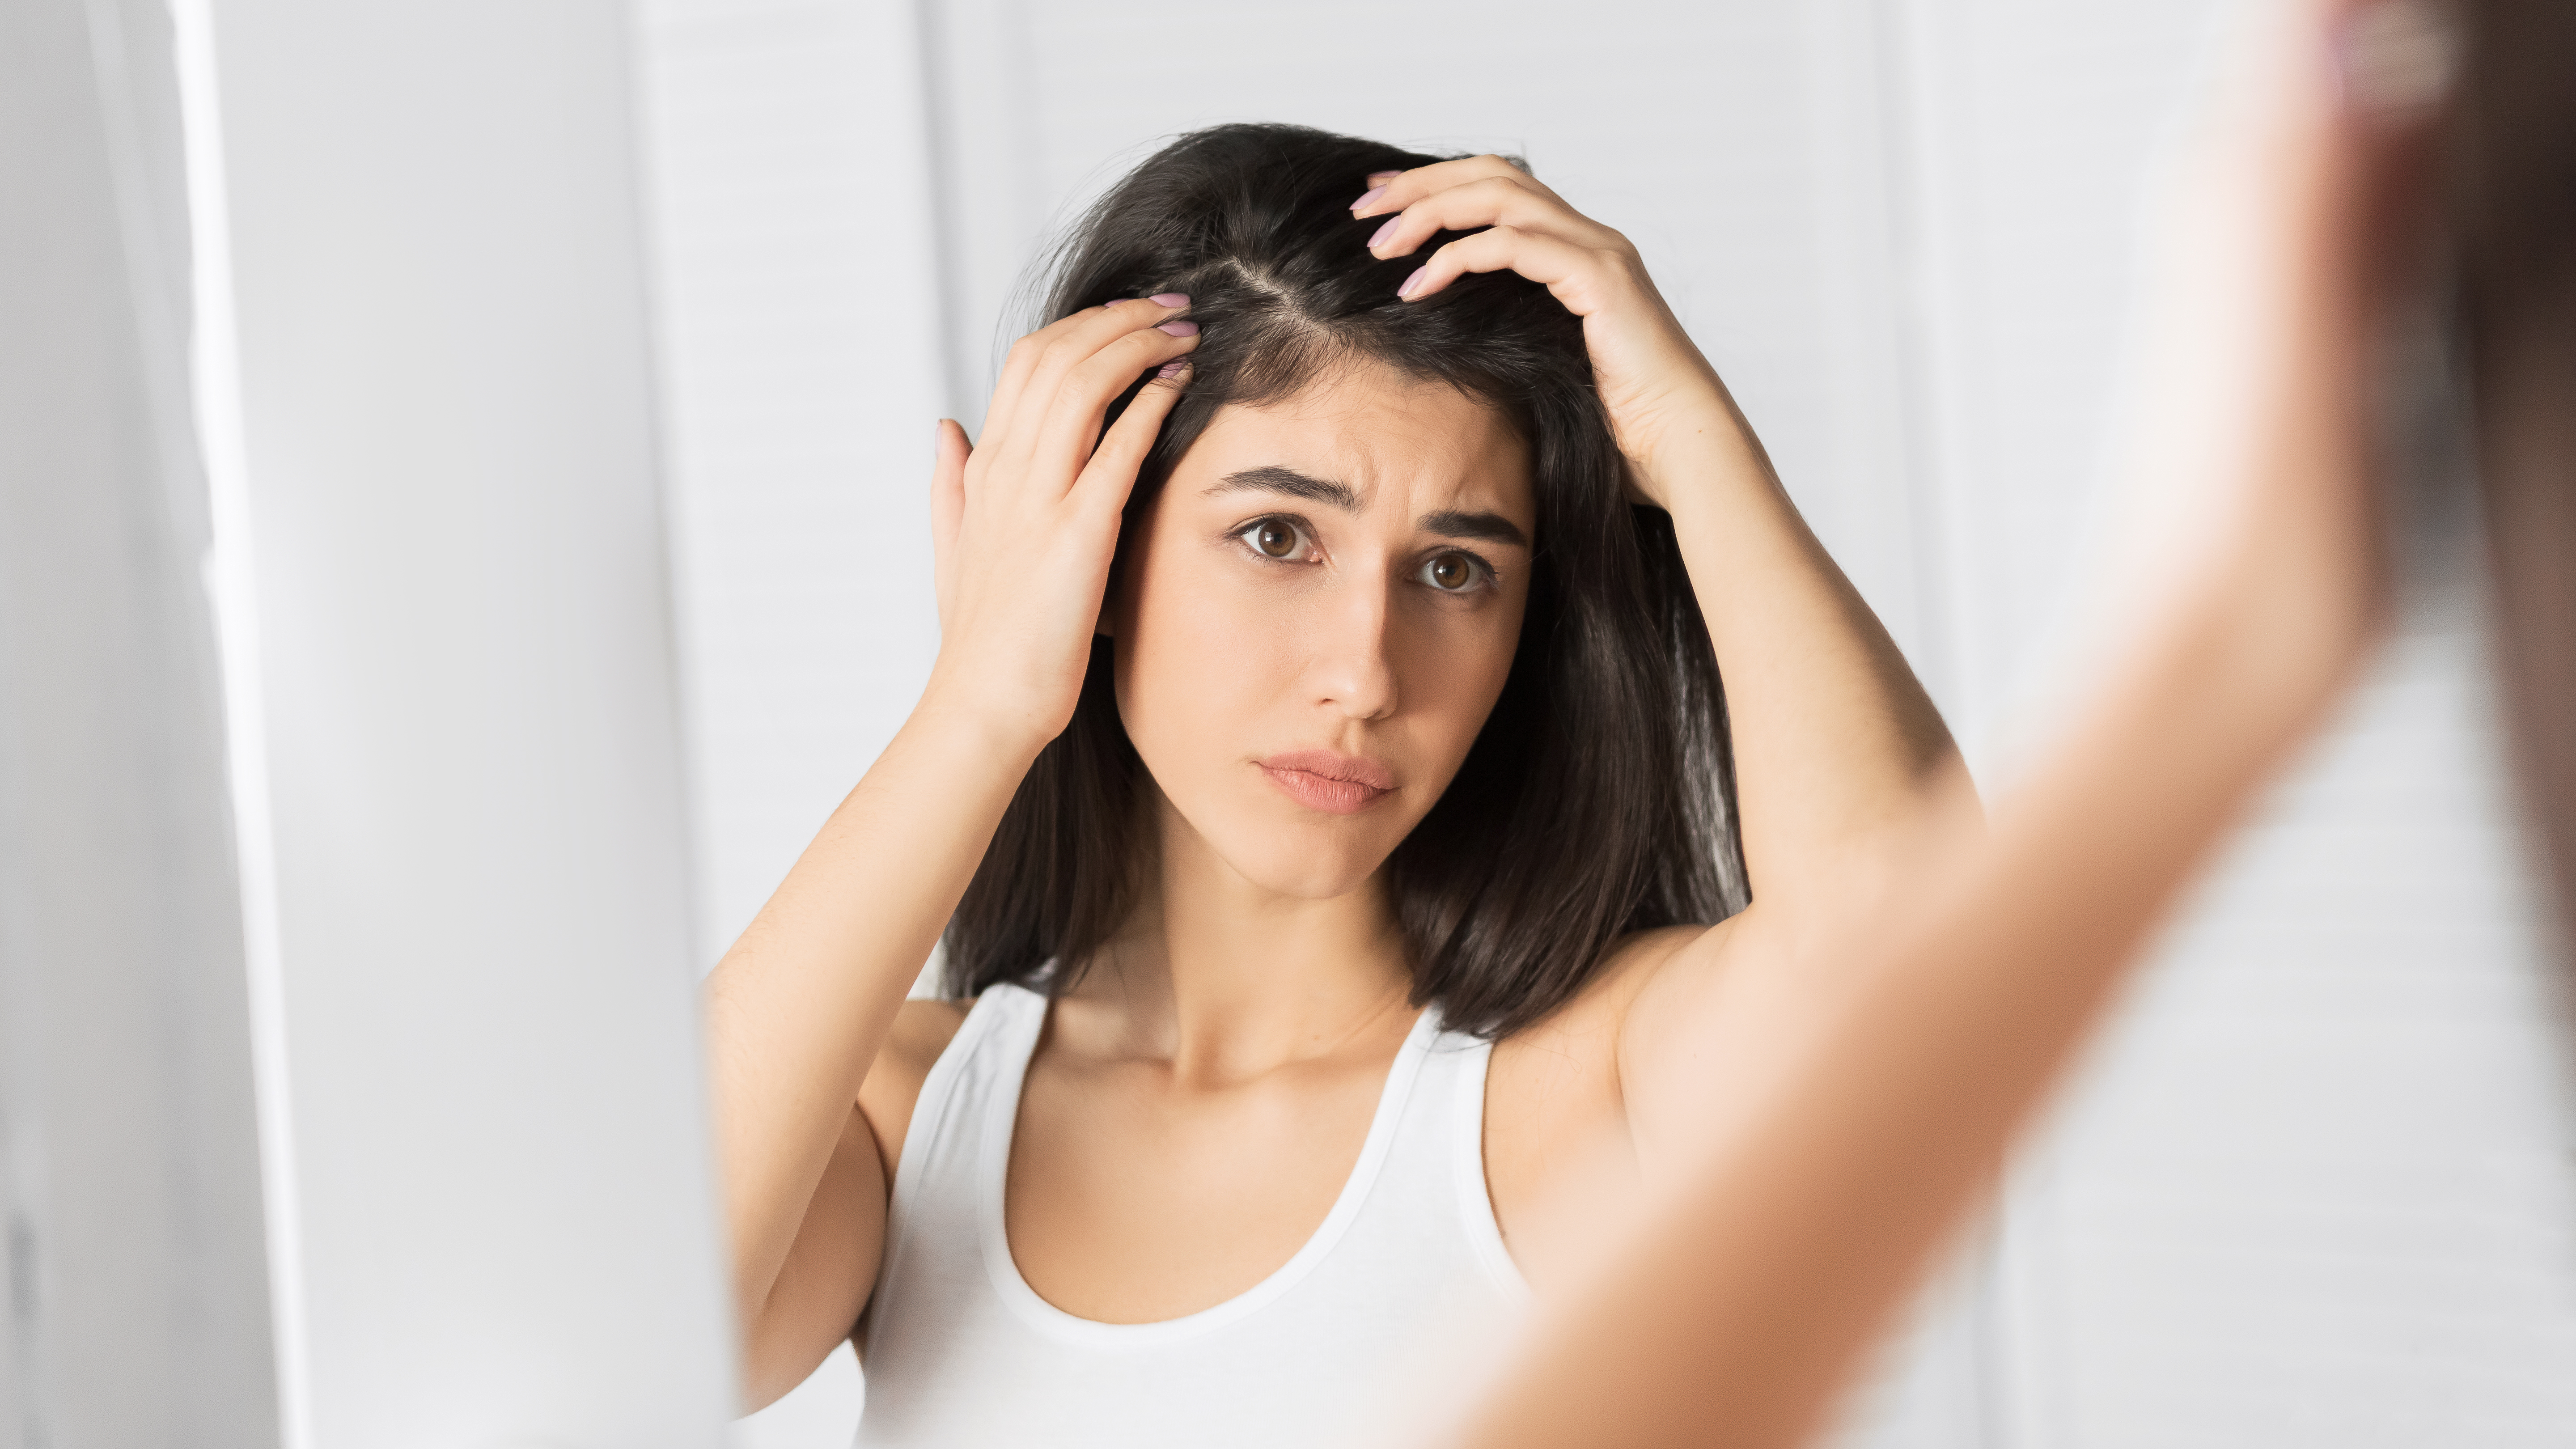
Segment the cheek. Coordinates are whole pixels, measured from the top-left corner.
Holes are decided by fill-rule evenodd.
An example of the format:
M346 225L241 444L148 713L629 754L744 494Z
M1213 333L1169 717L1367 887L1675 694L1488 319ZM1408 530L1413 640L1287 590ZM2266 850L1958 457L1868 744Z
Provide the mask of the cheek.
M1117 652L1119 707L1130 736L1160 779L1171 768L1186 768L1191 756L1220 755L1245 744L1247 730L1293 681L1293 613L1224 577L1227 560L1193 556L1211 551L1185 547L1147 548L1138 560L1124 608ZM1195 747L1186 751L1162 748L1182 742Z
M1468 615L1428 616L1405 628L1396 656L1408 714L1417 721L1415 728L1436 739L1441 751L1461 760L1501 693L1514 658L1523 610L1518 598L1503 606Z

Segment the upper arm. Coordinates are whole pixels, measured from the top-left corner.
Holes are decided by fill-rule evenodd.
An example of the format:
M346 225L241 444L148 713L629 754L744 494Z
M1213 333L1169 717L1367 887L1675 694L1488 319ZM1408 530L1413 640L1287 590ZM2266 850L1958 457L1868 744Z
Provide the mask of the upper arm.
M938 1001L907 1001L854 1102L768 1298L745 1334L744 1386L745 1412L762 1407L802 1382L838 1343L849 1337L872 1291L882 1257L890 1190L914 1105L930 1070L964 1019L963 1004Z
M1982 808L1963 768L1939 770L1904 818L1842 842L1823 862L1822 875L1802 892L1770 891L1726 921L1675 943L1638 969L1639 980L1624 1002L1618 1044L1621 1091L1641 1164L1650 1173L1672 1147L1704 1140L1726 1116L1751 1109L1831 1007L1852 989L1872 943L1903 929L1901 908L1919 896L1919 883L1970 848L1984 833Z
M1855 928L1888 929L1877 908L1889 894L1889 884L1855 868L1839 919L1780 909L1781 902L1758 902L1646 963L1621 1018L1617 1049L1623 1104L1642 1170L1650 1177L1686 1156L1730 1121L1755 1111L1807 1038L1851 988L1862 954L1850 949Z
M1820 922L1751 906L1648 962L1622 1016L1617 1046L1623 1103L1642 1171L1651 1178L1733 1119L1756 1108L1799 1047L1851 985L1852 969L1861 956L1848 948L1851 923L1872 918L1865 902L1877 893L1856 890L1852 914L1845 922Z

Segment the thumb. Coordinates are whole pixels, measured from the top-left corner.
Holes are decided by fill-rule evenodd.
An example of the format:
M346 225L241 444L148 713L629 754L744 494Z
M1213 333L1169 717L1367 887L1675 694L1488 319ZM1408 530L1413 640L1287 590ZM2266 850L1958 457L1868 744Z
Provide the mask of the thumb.
M930 570L940 609L940 628L948 624L948 599L958 560L958 522L966 518L966 461L974 452L974 444L966 440L966 428L959 428L955 418L941 418L934 450L930 460Z
M943 627L949 614L956 563L956 543L964 509L966 465L973 449L960 425L951 419L943 418L937 423L933 476L930 501L934 551L935 594L938 613Z

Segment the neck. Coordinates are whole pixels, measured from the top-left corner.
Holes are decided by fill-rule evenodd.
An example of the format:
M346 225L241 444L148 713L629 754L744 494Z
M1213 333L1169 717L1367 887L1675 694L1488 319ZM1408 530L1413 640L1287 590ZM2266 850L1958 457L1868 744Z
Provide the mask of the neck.
M1181 1077L1211 1082L1236 1080L1319 1057L1411 1024L1410 979L1399 931L1377 875L1342 896L1312 900L1267 890L1234 870L1165 802L1159 802L1160 864L1139 908L1119 935L1099 951L1073 994L1113 1013L1128 1050L1166 1060Z

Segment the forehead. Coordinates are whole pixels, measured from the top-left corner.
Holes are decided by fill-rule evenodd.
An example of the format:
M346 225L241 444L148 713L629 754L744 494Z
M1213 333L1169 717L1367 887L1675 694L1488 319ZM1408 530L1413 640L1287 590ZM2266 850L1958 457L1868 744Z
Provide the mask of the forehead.
M1527 528L1533 523L1534 503L1526 447L1499 410L1441 382L1411 379L1382 364L1369 363L1336 370L1286 398L1259 405L1229 405L1220 409L1176 469L1174 483L1212 479L1241 469L1277 466L1344 483L1358 494L1364 508L1383 502L1413 511L1422 506L1476 506L1510 516Z

